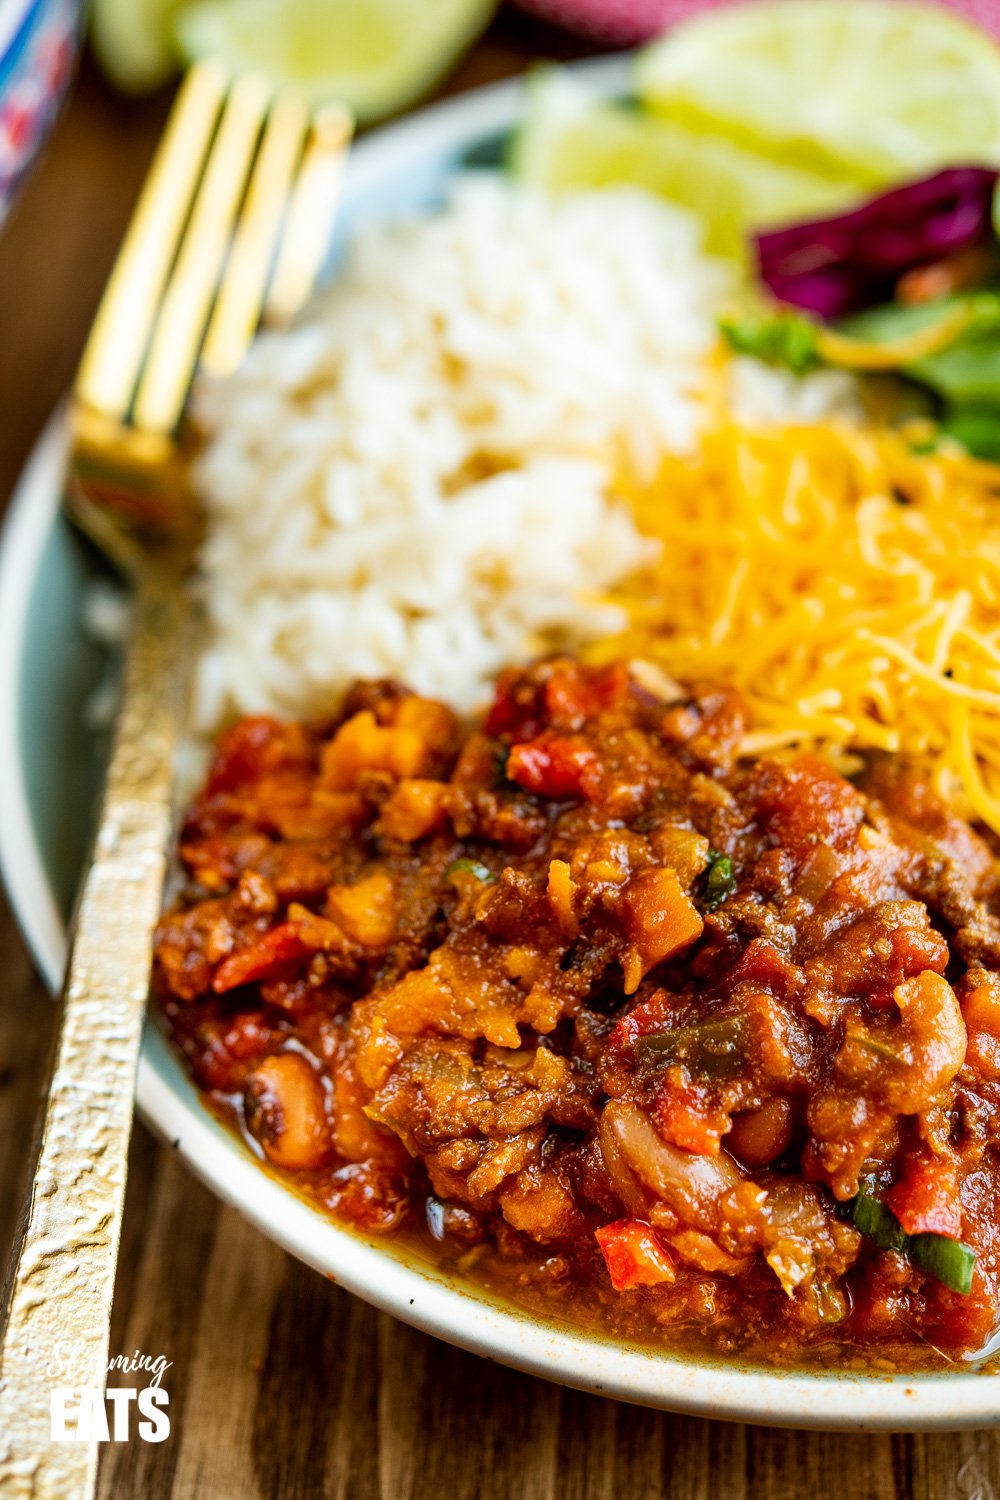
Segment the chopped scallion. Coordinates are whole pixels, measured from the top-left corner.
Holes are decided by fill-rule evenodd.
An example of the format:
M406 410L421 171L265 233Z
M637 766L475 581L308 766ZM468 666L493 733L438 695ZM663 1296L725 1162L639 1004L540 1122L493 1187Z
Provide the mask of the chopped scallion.
M908 1236L890 1209L874 1197L867 1186L863 1185L850 1206L851 1217L857 1229L884 1251L897 1251L908 1256L912 1264L932 1276L952 1291L966 1296L971 1289L976 1253L972 1247L943 1235L932 1233L921 1233Z
M727 899L735 889L736 881L732 860L728 855L710 850L708 866L703 877L703 895L701 904L704 912L712 912Z
M459 858L451 863L445 870L446 877L451 878L454 874L464 873L473 875L476 879L486 884L496 883L497 878L489 868L479 861L469 858Z
M922 1233L911 1237L909 1241L909 1257L914 1264L935 1278L952 1291L965 1295L971 1290L976 1254L972 1247L938 1234Z
M871 1239L881 1250L905 1252L907 1247L907 1236L895 1216L888 1207L879 1201L863 1187L851 1204L851 1216L856 1228L867 1238Z

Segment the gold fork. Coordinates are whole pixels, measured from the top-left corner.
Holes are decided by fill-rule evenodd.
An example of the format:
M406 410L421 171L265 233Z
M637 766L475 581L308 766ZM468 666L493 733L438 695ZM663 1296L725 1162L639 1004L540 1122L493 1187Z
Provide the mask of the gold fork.
M237 365L261 320L282 323L296 312L312 289L329 238L351 126L345 111L331 106L312 115L295 97L272 94L263 78L247 75L230 80L218 64L194 67L182 85L103 299L81 363L72 404L73 449L66 498L74 517L133 581L134 606L121 709L115 732L94 856L81 891L34 1177L10 1284L0 1356L0 1495L79 1500L95 1493L98 1437L54 1442L49 1391L62 1385L104 1392L135 1079L170 829L172 780L194 645L194 611L187 588L200 527L189 492L181 418L196 366L221 375Z

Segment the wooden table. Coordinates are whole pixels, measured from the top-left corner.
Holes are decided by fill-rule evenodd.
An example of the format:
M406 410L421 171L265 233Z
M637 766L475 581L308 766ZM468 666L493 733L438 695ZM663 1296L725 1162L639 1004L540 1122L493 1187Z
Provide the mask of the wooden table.
M929 1437L802 1434L662 1415L561 1389L447 1347L370 1309L287 1256L201 1187L172 1153L140 1126L134 1138L112 1341L113 1352L162 1354L173 1363L167 1378L173 1434L162 1446L134 1441L105 1450L100 1493L115 1500L314 1500L591 1500L745 1500L784 1500L835 1494L839 1500L987 1500L1000 1496L1000 1436L972 1434ZM91 316L170 100L124 101L87 68L41 168L0 238L0 497L3 502L40 427L70 381ZM20 1199L36 1095L52 1030L50 1006L5 905L0 902L0 1246L8 1245ZM572 42L509 14L500 20L450 83L456 89L520 69L532 55L570 55Z

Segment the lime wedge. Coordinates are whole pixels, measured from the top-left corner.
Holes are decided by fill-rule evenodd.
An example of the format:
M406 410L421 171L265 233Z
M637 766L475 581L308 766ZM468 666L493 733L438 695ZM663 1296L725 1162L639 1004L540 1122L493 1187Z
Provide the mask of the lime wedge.
M678 28L639 56L634 83L641 100L670 121L720 132L781 162L838 169L870 188L924 174L949 162L1000 163L1000 49L980 30L940 8L910 3L879 4L869 0L770 0L708 13Z
M92 0L90 18L90 39L97 60L108 77L119 87L130 92L140 92L164 82L177 69L177 58L170 34L171 18L183 0Z
M279 86L290 86L314 102L334 100L347 104L361 122L399 111L430 90L490 20L497 0L435 0L431 5L412 0L204 0L182 8L174 24L178 43L188 60L217 55L235 68L265 72Z
M831 173L778 163L728 138L650 115L625 105L600 100L558 70L549 69L531 79L522 123L512 145L510 167L523 179L550 190L598 188L630 183L681 203L699 216L705 225L705 248L740 261L749 229L771 227L791 219L832 212L857 200L857 185Z

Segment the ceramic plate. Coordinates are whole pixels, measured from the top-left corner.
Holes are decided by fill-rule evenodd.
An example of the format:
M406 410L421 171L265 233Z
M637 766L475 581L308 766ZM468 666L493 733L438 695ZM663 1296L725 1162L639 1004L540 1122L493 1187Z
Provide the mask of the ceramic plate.
M211 1117L164 1040L151 1025L147 1030L138 1080L138 1107L148 1123L180 1152L198 1177L276 1242L344 1287L416 1326L481 1354L579 1388L658 1407L742 1420L828 1428L949 1428L983 1426L1000 1422L1000 1377L958 1367L944 1374L887 1377L842 1373L785 1373L625 1346L554 1323L543 1323L454 1281L431 1265L339 1227L262 1170L246 1149ZM64 962L66 920L83 860L104 748L86 724L86 701L108 665L80 628L83 594L101 565L59 515L60 478L65 449L65 425L57 413L24 473L11 508L0 552L0 864L24 934L49 985L58 986ZM503 83L430 109L364 139L352 153L340 237L365 215L432 205L457 165L497 161L503 137L519 110L520 85ZM615 59L580 66L602 90L617 91L625 86L626 66Z

